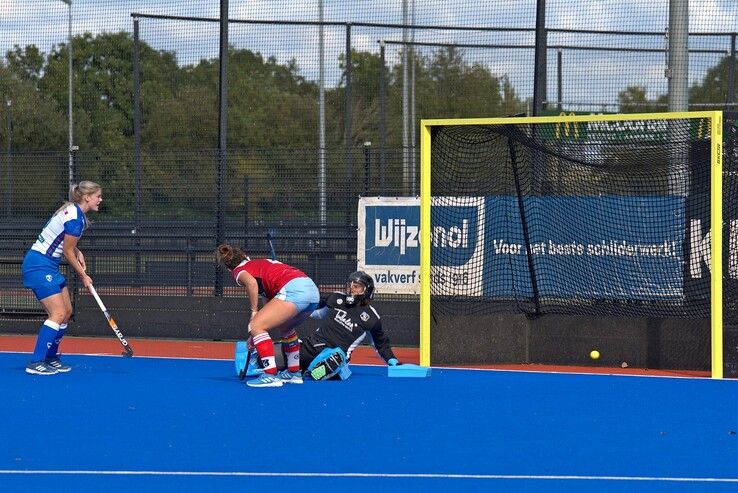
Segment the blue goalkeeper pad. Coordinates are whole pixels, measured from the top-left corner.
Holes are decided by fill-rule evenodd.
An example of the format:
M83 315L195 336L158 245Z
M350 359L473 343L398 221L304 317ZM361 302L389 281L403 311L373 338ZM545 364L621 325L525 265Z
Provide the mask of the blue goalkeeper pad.
M388 377L396 377L400 378L415 377L429 377L431 374L431 368L412 364L401 364L403 365L388 366Z
M235 366L236 374L239 378L243 379L245 375L245 371L249 352L248 350L246 341L237 341L235 349Z

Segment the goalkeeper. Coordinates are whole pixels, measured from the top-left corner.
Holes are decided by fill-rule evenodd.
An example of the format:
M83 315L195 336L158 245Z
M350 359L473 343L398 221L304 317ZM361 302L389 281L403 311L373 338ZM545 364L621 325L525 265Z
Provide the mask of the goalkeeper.
M370 303L373 297L375 288L373 278L360 270L349 275L345 293L335 292L320 301L318 308L312 313L311 318L319 320L320 324L316 331L301 339L300 354L300 368L316 380L323 380L334 378L346 379L351 374L348 365L353 350L368 338L379 355L388 365L392 366L400 364L393 352L388 336L384 332L379 313ZM256 367L259 358L250 358L249 366L246 370L248 376L261 370ZM279 344L275 344L275 353L280 355Z

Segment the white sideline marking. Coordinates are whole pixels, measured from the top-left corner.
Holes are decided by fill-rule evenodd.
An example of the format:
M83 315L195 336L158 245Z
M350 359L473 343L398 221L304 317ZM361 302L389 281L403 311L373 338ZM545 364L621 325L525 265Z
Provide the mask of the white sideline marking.
M431 473L318 473L298 472L243 472L239 471L225 472L193 471L143 471L89 470L0 470L0 474L15 475L101 475L146 476L198 476L251 477L307 477L354 478L454 479L520 480L609 481L675 482L716 483L738 483L738 478L680 477L632 476L556 475L516 475L494 474L453 474Z

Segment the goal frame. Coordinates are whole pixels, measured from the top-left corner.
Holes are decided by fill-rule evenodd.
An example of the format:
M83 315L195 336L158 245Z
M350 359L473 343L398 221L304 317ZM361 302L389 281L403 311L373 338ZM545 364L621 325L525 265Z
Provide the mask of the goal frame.
M711 366L711 376L718 379L723 377L723 275L722 256L723 234L722 227L716 228L711 225L723 225L722 115L722 111L696 111L687 112L586 115L562 115L558 116L446 119L424 119L420 121L420 315L420 364L426 366L431 365L431 283L431 168L431 132L434 127L447 126L547 124L564 124L567 129L569 125L588 122L651 120L710 119L711 157L710 171L711 271L710 298Z

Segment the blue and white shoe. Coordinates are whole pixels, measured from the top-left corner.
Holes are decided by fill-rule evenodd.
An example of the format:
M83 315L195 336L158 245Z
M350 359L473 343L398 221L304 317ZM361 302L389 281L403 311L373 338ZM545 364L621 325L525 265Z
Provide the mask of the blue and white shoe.
M268 373L262 373L260 376L254 379L247 381L246 384L251 387L281 387L283 384L282 380L275 375L272 375Z
M277 373L278 378L284 383L295 384L303 384L303 378L301 372L297 371L298 372L291 372L287 369L281 371Z
M54 357L55 358L50 358L45 361L46 365L54 369L58 372L63 373L71 371L72 367L63 363L58 356Z
M38 375L55 375L58 371L54 368L48 365L43 361L30 363L25 369L26 373Z

